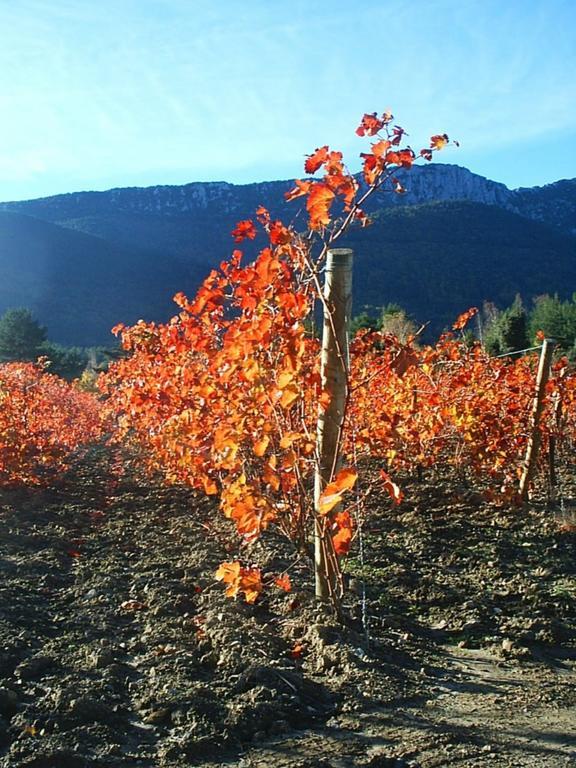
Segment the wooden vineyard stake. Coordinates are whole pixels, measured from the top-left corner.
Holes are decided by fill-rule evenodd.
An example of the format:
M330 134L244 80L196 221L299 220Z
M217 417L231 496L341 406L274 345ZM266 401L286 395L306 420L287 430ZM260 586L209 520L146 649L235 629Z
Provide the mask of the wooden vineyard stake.
M339 448L348 394L348 332L351 314L353 252L349 249L333 249L328 252L325 270L323 335L321 353L321 375L322 389L330 398L326 408L320 408L317 425L317 466L315 476L315 529L314 533L315 569L315 592L318 599L331 599L337 604L341 590L337 557L330 535L329 520L319 512L319 501L322 491L335 475L339 467Z
M552 356L555 344L552 340L545 339L542 345L536 381L536 388L530 421L530 432L519 489L520 497L523 502L527 501L529 488L536 466L541 440L540 422L544 404L545 389L549 378Z

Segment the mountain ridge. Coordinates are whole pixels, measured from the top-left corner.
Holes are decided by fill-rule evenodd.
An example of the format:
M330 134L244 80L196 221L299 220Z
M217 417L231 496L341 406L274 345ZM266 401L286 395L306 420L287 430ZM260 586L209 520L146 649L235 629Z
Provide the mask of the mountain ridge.
M21 201L0 202L0 210L33 211L32 215L57 221L62 214L62 209L71 204L79 212L83 210L101 210L107 207L116 210L174 215L187 214L199 209L206 209L216 202L229 202L228 209L238 210L237 198L246 199L256 190L264 198L276 198L276 207L286 208L281 195L293 185L293 180L270 180L239 184L225 181L191 182L180 185L164 185L117 187L102 191L80 191ZM433 200L465 199L507 208L528 218L537 218L533 202L535 196L547 201L556 197L559 189L573 195L576 188L576 179L563 179L542 186L511 188L500 182L494 181L455 164L430 163L413 167L410 171L400 169L397 174L408 191L400 197L382 191L375 195L373 207L384 207L391 204L416 204ZM567 206L574 214L574 200ZM251 212L244 210L243 215L248 216Z
M11 306L28 306L48 326L54 340L64 343L103 343L114 323L139 319L165 320L177 310L169 300L178 289L193 294L203 277L235 248L230 233L238 220L250 218L258 206L265 205L273 216L300 225L303 202L287 203L283 197L294 181L281 180L239 185L222 182L192 182L186 185L117 188L101 192L78 192L0 205L0 312ZM518 290L528 301L538 293L549 292L569 296L576 287L576 180L562 180L546 186L513 190L455 165L431 164L398 174L408 190L403 196L380 191L371 198L367 211L375 217L374 226L348 235L362 265L356 278L356 312L365 304L404 303L419 320L430 320L435 331L464 309L469 299L510 302ZM45 290L51 298L39 300L40 254L44 253L60 282L52 278ZM83 310L76 294L96 303L96 309ZM260 240L243 244L247 257L254 255ZM10 215L23 217L11 231L8 225ZM23 272L17 265L29 262Z

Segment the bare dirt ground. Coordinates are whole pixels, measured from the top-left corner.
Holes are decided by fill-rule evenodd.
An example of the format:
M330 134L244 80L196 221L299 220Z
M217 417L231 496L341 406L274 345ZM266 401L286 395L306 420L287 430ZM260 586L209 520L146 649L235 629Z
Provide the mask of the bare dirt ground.
M556 767L576 765L576 532L536 502L526 510L498 509L455 481L405 484L406 500L394 510L386 499L374 499L363 533L364 559L356 553L349 561L350 590L342 625L310 596L311 565L274 534L238 553L238 545L210 501L187 490L154 487L131 476L116 477L105 455L96 453L50 490L4 492L0 500L0 768L88 768L216 766L310 768ZM277 572L289 567L294 589L289 595L271 587L255 607L228 600L212 575L220 561L238 556ZM565 467L565 488L575 468Z

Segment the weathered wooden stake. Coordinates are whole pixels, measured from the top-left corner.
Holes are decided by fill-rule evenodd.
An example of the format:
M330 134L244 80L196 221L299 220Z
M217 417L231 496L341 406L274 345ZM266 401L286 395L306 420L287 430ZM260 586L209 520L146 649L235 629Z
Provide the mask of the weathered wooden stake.
M522 501L527 501L529 486L535 470L541 441L540 419L543 411L545 390L549 376L553 350L555 345L552 340L544 339L542 346L536 381L536 388L530 422L530 432L519 490Z
M349 249L334 249L328 252L325 270L323 332L321 358L321 378L323 390L327 392L330 398L328 408L319 410L317 429L317 446L318 462L315 477L315 507L316 513L314 538L315 548L315 575L316 597L324 600L330 598L336 601L339 593L339 575L336 556L330 535L324 520L318 513L319 498L324 488L338 470L339 460L338 452L348 393L348 336L352 302L352 276L353 252Z

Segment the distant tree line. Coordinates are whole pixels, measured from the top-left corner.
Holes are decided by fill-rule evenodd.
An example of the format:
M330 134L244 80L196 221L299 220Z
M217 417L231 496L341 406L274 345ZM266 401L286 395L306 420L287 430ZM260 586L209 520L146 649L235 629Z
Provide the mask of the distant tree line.
M542 331L547 338L555 340L558 349L572 360L576 362L576 292L570 300L560 300L558 296L543 295L536 298L531 308L527 309L518 294L511 305L503 309L497 308L493 303L485 302L476 320L465 333L470 340L479 339L487 351L494 356L512 354L537 344L537 332ZM394 333L402 341L417 331L419 324L399 305L391 303L380 308L368 307L352 319L352 333L364 328Z
M576 362L576 292L570 300L560 300L558 296L542 295L534 300L532 308L527 310L518 294L509 307L498 309L493 303L485 302L476 322L467 332L470 339L478 338L490 354L495 356L511 354L535 345L537 331L542 331L546 337L555 340L560 351ZM84 374L106 369L110 361L121 354L119 348L105 347L68 347L48 340L48 332L27 308L8 309L0 318L0 362L29 361L45 358L48 370L68 380L76 379ZM351 320L352 334L363 328L392 333L402 341L415 334L420 326L408 312L396 303L389 303L382 307L366 307Z
M554 340L559 351L567 355L572 360L576 360L576 294L569 300L560 300L558 296L543 295L536 298L530 310L526 309L519 294L508 308L501 310L485 302L479 321L480 333L484 346L491 355L507 355L537 344L537 334L540 330L545 337Z
M81 376L84 372L92 370L104 370L112 357L117 356L117 350L101 347L74 347L64 346L48 340L48 330L37 321L29 310L25 308L8 309L0 318L0 363L35 361L40 358L45 358L47 370L67 380L72 380Z
M393 333L400 341L405 342L409 336L413 335L417 332L418 328L415 320L408 314L406 310L396 303L389 303L384 306L379 308L375 307L365 307L363 312L352 318L351 325L351 332L353 336L358 330L365 329L377 330L386 333Z

